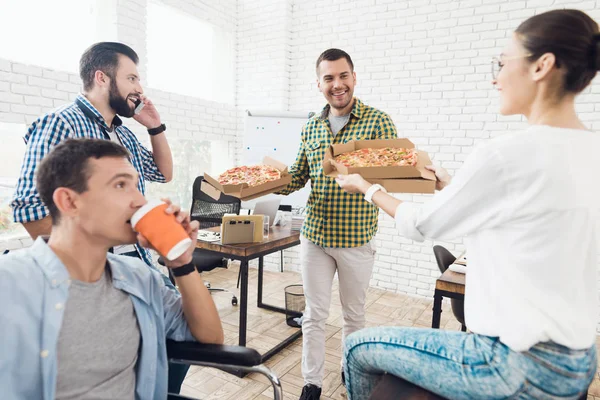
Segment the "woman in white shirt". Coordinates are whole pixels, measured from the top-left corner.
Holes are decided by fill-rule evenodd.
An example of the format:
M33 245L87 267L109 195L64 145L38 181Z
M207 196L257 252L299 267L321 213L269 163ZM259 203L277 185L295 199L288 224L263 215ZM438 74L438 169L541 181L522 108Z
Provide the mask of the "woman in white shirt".
M345 351L345 374L349 399L367 399L382 374L387 372L450 399L499 399L503 398L576 399L585 393L596 371L597 271L598 264L597 225L600 202L597 174L600 169L600 136L587 129L575 113L574 98L588 86L600 68L600 37L598 24L583 12L576 10L556 10L534 16L521 24L502 54L494 61L493 82L500 95L502 115L524 114L530 125L528 129L491 140L475 149L451 182L442 169L437 170L439 192L425 205L402 202L356 175L339 176L336 181L348 192L360 193L395 218L397 227L402 235L413 240L465 238L469 261L466 283L465 308L466 323L471 333L397 327L365 329L347 337Z

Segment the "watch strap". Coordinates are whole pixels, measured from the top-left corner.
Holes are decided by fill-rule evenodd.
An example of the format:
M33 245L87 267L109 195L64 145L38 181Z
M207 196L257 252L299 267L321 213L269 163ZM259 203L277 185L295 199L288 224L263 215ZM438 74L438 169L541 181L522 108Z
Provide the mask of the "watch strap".
M166 129L166 125L164 124L162 124L155 128L148 129L148 133L152 136L157 135L165 131Z
M191 262L182 266L170 269L172 274L176 277L179 277L187 275L195 271L196 269L195 265L194 264L192 260Z
M387 193L387 192L381 185L377 184L372 184L366 192L364 198L365 200L371 204L373 204L372 199L374 193L380 190Z

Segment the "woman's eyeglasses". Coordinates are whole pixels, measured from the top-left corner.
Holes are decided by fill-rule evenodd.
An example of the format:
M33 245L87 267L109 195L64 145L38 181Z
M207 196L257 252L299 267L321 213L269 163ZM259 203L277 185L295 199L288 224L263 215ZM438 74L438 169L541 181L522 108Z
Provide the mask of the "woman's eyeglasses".
M496 80L506 61L530 57L533 54L526 54L524 55L510 56L506 57L508 56L493 57L491 61L492 71L492 76L493 80Z

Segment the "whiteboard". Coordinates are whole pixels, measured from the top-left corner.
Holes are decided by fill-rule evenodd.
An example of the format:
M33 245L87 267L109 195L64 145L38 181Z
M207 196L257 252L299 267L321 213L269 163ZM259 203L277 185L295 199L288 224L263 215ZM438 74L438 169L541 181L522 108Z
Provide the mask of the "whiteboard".
M260 111L253 111L247 110L245 119L244 142L242 156L242 165L261 163L264 156L269 156L285 164L289 167L294 163L299 149L302 129L312 115L311 113ZM310 182L304 188L287 196L268 195L260 199L274 198L279 197L282 205L291 205L295 207L305 207L310 191ZM254 202L244 202L243 208L253 208Z

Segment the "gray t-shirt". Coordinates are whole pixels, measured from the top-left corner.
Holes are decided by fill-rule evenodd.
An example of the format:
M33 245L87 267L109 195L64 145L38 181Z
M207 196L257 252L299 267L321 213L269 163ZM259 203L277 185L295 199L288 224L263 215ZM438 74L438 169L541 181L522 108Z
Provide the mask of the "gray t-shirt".
M338 132L342 130L348 122L351 114L347 114L343 116L335 116L330 112L328 116L329 122L330 124L330 128L334 136L336 136Z
M57 359L58 369L56 395L56 400L80 399L135 399L136 367L141 337L133 304L129 295L113 286L110 270L108 266L98 282L88 283L73 280L69 289L69 295L65 308L57 346Z

